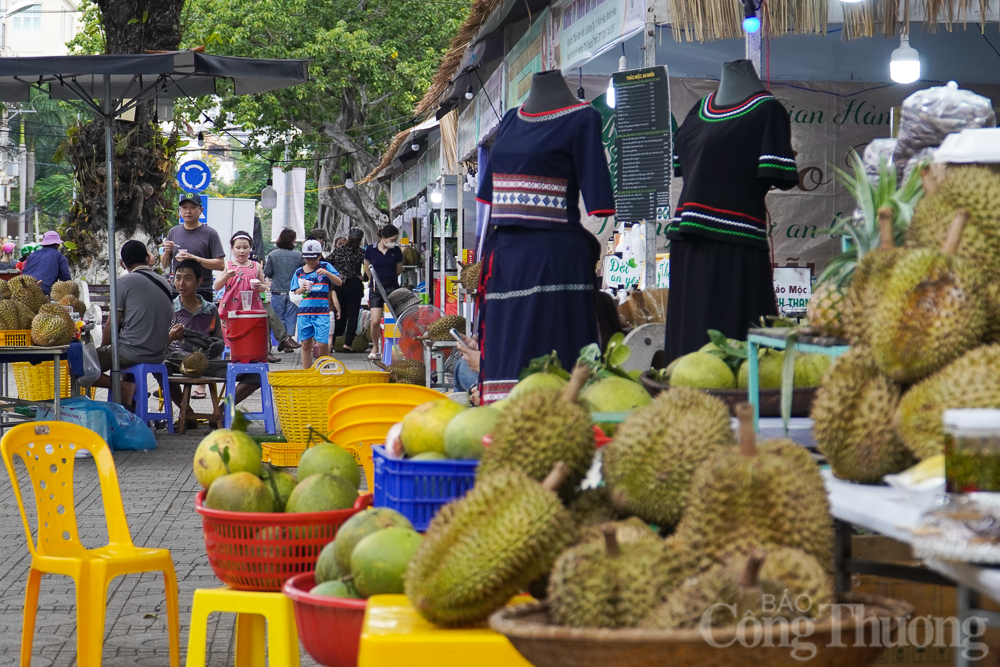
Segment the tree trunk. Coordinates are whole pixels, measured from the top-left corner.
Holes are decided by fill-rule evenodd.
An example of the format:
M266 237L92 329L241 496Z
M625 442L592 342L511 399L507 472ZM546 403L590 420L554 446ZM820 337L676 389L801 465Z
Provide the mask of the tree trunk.
M115 226L128 238L138 233L156 242L171 218L175 190L174 179L176 149L179 139L175 131L170 137L164 137L155 121L155 103L151 101L136 105L134 122L118 121L114 123ZM73 218L65 230L65 238L77 244L77 251L68 254L77 266L86 268L106 250L107 224L104 123L100 118L81 124L70 138L68 154L79 184L77 201L73 208ZM106 52L110 54L138 54L150 51L175 51L180 45L180 14L184 0L97 0L106 37Z

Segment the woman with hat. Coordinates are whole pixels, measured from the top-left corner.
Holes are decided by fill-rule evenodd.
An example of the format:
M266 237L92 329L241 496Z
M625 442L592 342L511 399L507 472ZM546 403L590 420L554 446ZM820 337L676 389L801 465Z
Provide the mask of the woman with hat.
M331 263L341 276L343 283L334 288L342 308L332 336L334 340L343 334L344 340L342 351L348 353L353 352L352 343L356 335L361 304L364 290L361 278L361 272L366 252L362 246L363 234L361 228L351 228L348 233L347 242L335 248Z
M29 255L24 264L21 274L31 276L37 279L43 292L48 296L54 282L70 280L71 278L67 258L59 251L59 247L62 243L60 235L55 231L47 231L43 237L40 248Z

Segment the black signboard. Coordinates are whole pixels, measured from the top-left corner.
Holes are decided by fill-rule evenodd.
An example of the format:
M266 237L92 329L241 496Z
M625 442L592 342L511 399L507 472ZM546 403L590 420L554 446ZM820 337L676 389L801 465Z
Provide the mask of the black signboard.
M672 153L671 118L668 75L664 66L618 72L614 74L617 160L616 207L616 220L628 222L651 221L665 219L669 216Z

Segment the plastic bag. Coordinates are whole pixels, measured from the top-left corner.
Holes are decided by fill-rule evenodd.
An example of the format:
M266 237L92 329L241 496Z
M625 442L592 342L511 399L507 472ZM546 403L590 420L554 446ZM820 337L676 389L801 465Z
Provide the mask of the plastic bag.
M901 178L909 161L926 148L938 147L948 134L968 128L995 127L996 119L991 100L967 90L960 90L953 80L945 86L933 87L913 93L903 101L899 135L893 159Z
M866 174L870 182L877 187L879 180L880 172L880 168L883 163L891 165L893 161L893 156L897 143L896 139L889 138L873 139L865 148L863 156L863 161Z
M86 387L91 387L101 375L100 363L92 337L88 331L84 336L82 347L83 367L83 374L78 380L81 386Z
M142 420L118 404L102 401L95 401L85 397L61 399L60 412L62 420L80 425L93 431L108 443L112 450L137 450L141 451L155 449L157 445L155 434ZM55 420L55 414L52 407L39 408L35 420Z

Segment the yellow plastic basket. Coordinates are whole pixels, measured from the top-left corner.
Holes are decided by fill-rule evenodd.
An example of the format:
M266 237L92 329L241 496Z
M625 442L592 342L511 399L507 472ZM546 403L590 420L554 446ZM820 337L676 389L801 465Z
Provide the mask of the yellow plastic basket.
M306 448L306 443L298 442L262 442L262 461L280 467L296 467L302 454Z
M0 331L0 346L11 347L26 347L32 345L31 334L31 330L12 330L8 331Z
M53 371L53 361L46 361L36 365L26 362L11 363L19 399L32 401L46 401L54 399ZM67 398L71 396L71 379L68 362L64 360L60 362L60 398ZM95 390L91 387L86 393L92 398Z
M390 373L379 371L349 371L342 363L331 357L323 357L315 361L312 368L305 370L272 371L268 373L274 403L284 436L290 442L304 442L308 440L310 426L317 430L324 430L328 420L328 403L333 395L345 388L367 384L388 383Z

